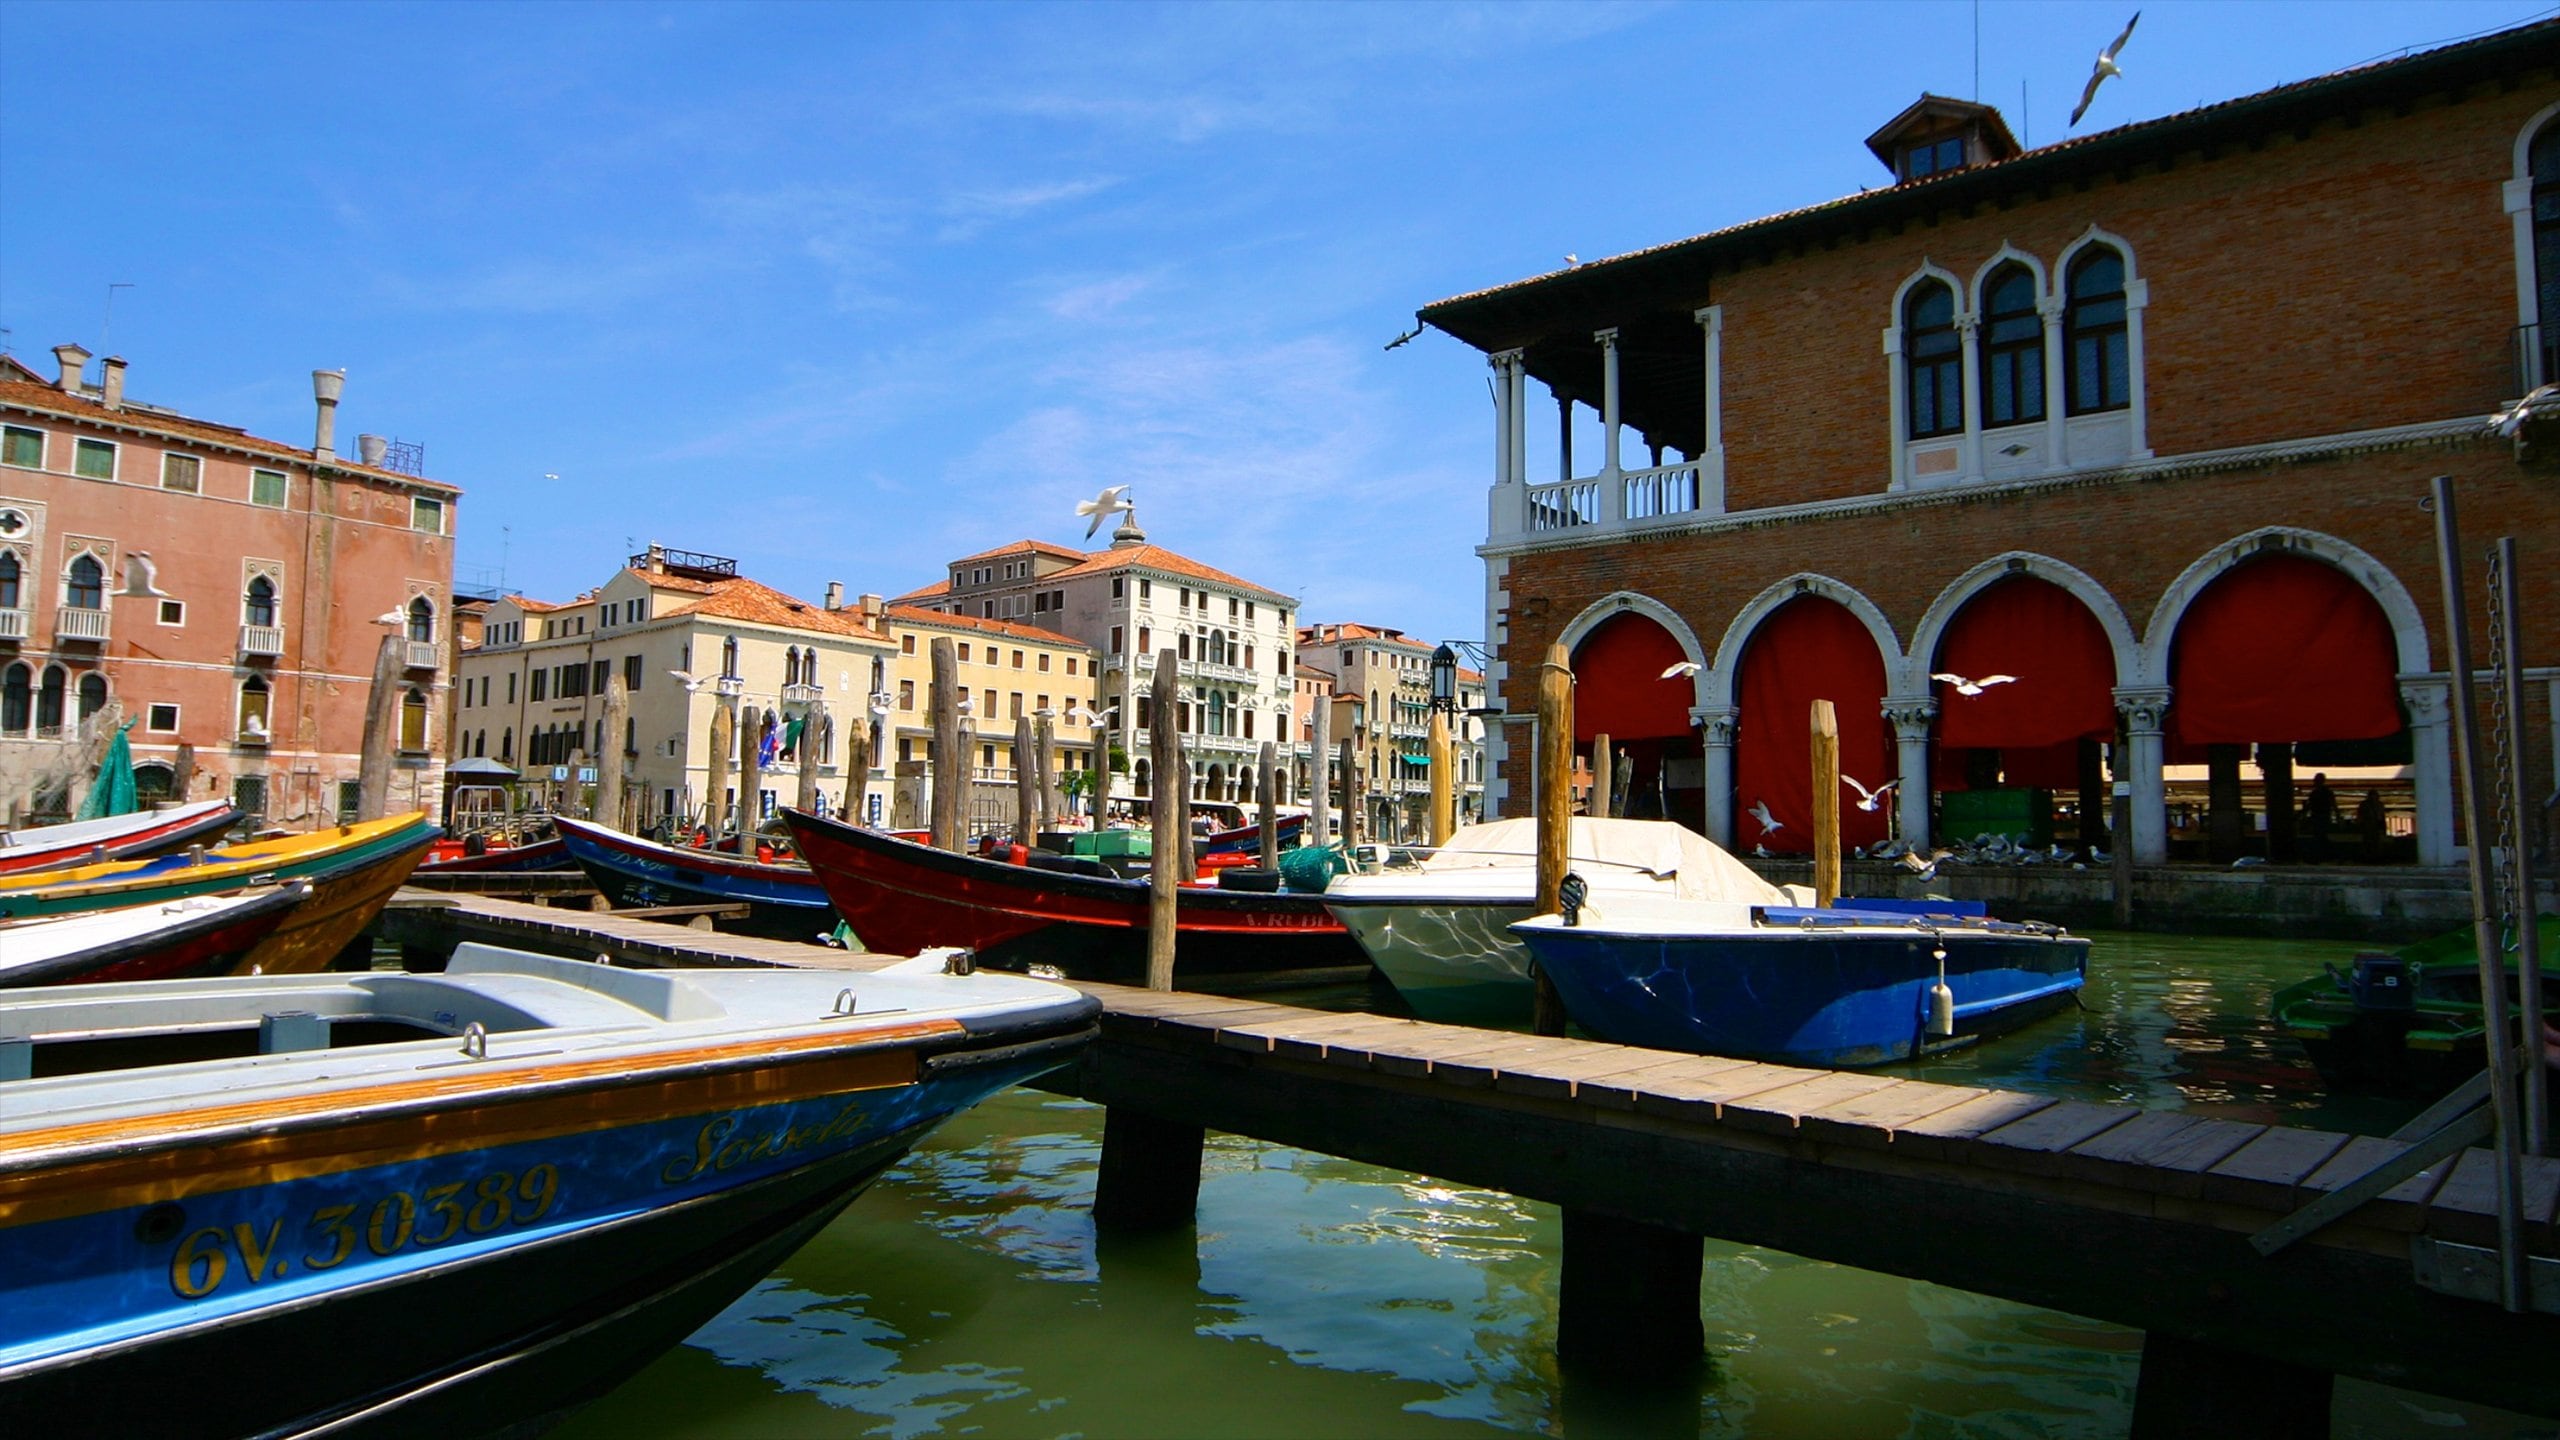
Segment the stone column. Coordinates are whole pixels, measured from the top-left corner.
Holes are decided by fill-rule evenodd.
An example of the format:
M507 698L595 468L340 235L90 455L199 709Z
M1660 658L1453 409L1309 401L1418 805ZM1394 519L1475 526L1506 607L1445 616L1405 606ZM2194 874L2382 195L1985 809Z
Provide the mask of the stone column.
M1524 532L1528 525L1523 452L1524 432L1520 411L1519 350L1510 350L1489 356L1489 363L1494 372L1497 428L1494 483L1489 496L1488 536L1502 536Z
M1619 330L1613 327L1595 332L1594 339L1602 346L1602 373L1603 377L1602 420L1604 431L1604 475L1615 476L1622 468L1622 444L1618 344Z
M1704 833L1717 844L1733 850L1735 825L1733 803L1734 772L1733 749L1739 718L1738 707L1696 707L1690 711L1692 723L1700 728L1704 793Z
M2066 372L2063 348L2063 319L2065 303L2059 288L2061 281L2058 276L2056 293L2044 298L2038 305L2043 337L2042 363L2047 431L2047 467L2060 468L2068 463Z
M1964 426L1960 443L1961 472L1967 479L1981 479L1984 473L1980 439L1982 429L1980 356L1976 342L1979 328L1979 312L1965 310L1956 315L1956 327L1959 338L1962 401L1964 410Z
M1926 850L1931 844L1929 821L1931 728L1938 706L1933 696L1888 697L1883 702L1882 715L1895 729L1897 752L1895 807L1897 837L1917 849Z
M1559 423L1558 448L1559 457L1558 482L1568 482L1574 479L1572 407L1573 403L1570 397L1560 391L1555 391L1554 396L1557 403Z
M2415 832L2417 863L2424 866L2452 866L2459 860L2455 821L2453 748L2450 685L2444 678L2402 678L2399 691L2408 714L2412 745L2416 812Z
M1699 465L1699 508L1703 513L1719 514L1725 511L1725 451L1722 433L1721 396L1721 352L1722 306L1711 305L1692 312L1703 333L1703 421L1702 444L1697 458Z
M2164 688L2119 688L2112 692L2126 731L2126 749L2116 778L2131 782L2131 842L2136 863L2165 864L2167 835L2163 768L2165 757L2164 723L2172 692ZM2114 836L2114 844L2122 847L2128 837Z

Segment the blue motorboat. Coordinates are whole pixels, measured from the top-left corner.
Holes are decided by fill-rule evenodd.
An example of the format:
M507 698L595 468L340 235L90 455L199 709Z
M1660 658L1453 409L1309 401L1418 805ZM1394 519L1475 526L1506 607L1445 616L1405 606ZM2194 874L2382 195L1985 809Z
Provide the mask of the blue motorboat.
M1064 986L973 969L961 952L859 973L770 970L637 971L465 945L442 975L373 972L64 986L1 999L0 1144L0 1435L531 1434L677 1342L762 1277L936 1125L990 1093L1071 1059L1092 1034L1097 1005Z
M745 904L747 916L725 927L735 932L767 938L814 941L831 933L839 922L819 881L804 863L766 861L722 852L664 845L590 822L556 816L553 822L569 856L617 909L726 904Z
M2049 925L2003 922L1975 913L1901 913L1887 909L1805 908L1612 895L1604 909L1535 916L1510 927L1555 984L1572 1019L1601 1039L1640 1046L1834 1068L1874 1066L1973 1043L2071 1005L2085 978L2088 942Z

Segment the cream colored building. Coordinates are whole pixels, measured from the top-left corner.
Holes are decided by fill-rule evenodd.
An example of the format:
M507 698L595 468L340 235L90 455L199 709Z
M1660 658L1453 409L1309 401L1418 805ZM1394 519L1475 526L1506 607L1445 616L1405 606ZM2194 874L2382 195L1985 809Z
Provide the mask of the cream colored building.
M1331 742L1351 740L1362 775L1365 821L1374 835L1401 839L1419 838L1427 824L1431 662L1436 648L1392 628L1353 623L1303 625L1296 633L1301 665L1328 671L1332 682ZM1468 713L1485 705L1482 673L1462 668L1457 671L1451 731L1458 813L1462 823L1481 813L1484 775L1484 719ZM1311 707L1301 698L1302 724L1311 724Z
M636 826L702 816L710 778L709 740L717 707L759 717L753 727L738 724L721 797L724 813L735 815L741 759L750 743L777 756L759 780L756 813L763 819L797 800L799 754L782 743L798 729L817 748L820 808L834 814L847 798L846 743L852 724L870 722L874 693L886 693L894 647L876 594L847 607L833 584L824 602L804 601L738 574L735 561L651 545L597 589L556 605L510 594L489 606L479 643L462 656L452 759L486 758L510 765L559 803L578 809L600 754L620 753ZM603 732L605 688L617 676L629 692L629 717L617 747ZM875 801L886 786L867 783L862 798Z
M963 713L972 797L965 807L973 829L1010 828L1017 804L1017 722L1048 718L1054 771L1061 785L1079 785L1067 776L1092 768L1096 730L1090 719L1100 699L1101 657L1092 645L1031 624L900 604L886 607L885 622L896 651L890 665L889 772L901 779L884 822L903 828L925 824L931 786L941 774L932 745L931 652L936 637L954 641L956 682L969 704ZM1060 800L1058 815L1072 810Z

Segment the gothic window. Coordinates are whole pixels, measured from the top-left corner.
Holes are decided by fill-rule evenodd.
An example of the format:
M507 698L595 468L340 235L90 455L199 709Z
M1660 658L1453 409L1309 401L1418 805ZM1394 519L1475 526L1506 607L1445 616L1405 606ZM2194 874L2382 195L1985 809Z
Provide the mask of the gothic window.
M2024 265L2013 262L1998 269L1984 285L1980 347L1982 399L1986 426L2002 426L2040 421L2045 417L2043 327L2038 308L2034 274Z
M1909 437L1919 439L1959 433L1964 429L1960 343L1955 322L1955 299L1952 287L1933 279L1913 287L1904 306L1904 345L1909 393Z
M2123 409L2130 404L2127 310L2124 257L2108 245L2091 245L2075 258L2068 273L2064 325L2068 413L2076 415Z

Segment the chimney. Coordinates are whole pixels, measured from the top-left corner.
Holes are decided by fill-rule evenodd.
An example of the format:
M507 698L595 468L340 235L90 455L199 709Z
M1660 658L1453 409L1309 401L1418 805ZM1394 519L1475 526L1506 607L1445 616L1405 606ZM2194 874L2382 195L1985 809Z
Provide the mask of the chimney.
M884 609L883 597L875 593L864 593L857 598L857 606L865 624L876 629L880 625Z
M843 587L840 581L828 581L825 588L823 605L827 611L833 612L842 609Z
M653 541L647 549L647 564L651 574L665 574L664 546Z
M122 357L109 357L102 361L102 404L107 410L114 411L121 410L123 403L125 371L127 363Z
M314 459L323 461L334 460L334 426L336 410L344 384L344 370L315 370L311 373L317 410L314 447Z
M65 394L78 394L81 388L83 371L92 353L75 343L67 343L53 347L60 369L57 386Z
M381 468L387 456L387 438L378 435L359 434L359 452L361 463L372 468Z

